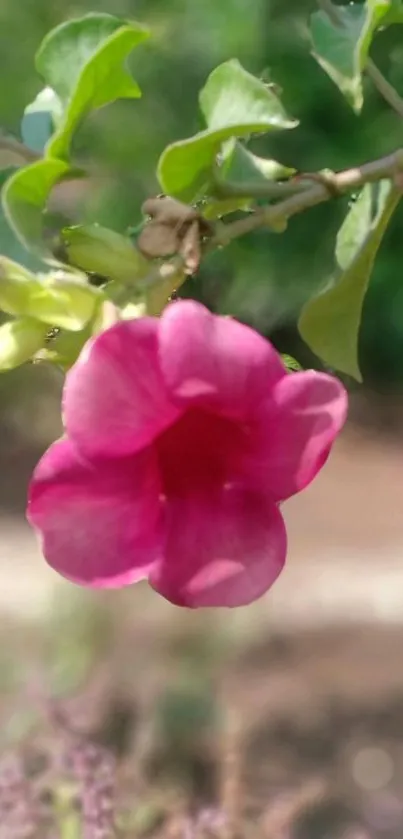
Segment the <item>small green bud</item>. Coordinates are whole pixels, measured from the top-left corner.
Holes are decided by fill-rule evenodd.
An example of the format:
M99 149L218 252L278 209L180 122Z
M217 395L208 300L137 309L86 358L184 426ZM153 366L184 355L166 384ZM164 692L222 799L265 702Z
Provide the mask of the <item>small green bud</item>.
M68 228L63 231L63 242L70 264L88 272L95 273L120 283L134 285L137 279L146 275L149 269L149 263L139 252L129 238L103 227L95 225Z

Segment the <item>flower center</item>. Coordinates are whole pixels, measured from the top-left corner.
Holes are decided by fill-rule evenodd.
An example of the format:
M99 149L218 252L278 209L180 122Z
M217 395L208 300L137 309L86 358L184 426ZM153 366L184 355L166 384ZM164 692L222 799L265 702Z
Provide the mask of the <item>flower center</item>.
M230 481L235 472L235 464L237 460L237 454L244 445L245 439L245 432L242 426L221 416L199 409L191 409L184 414L179 421L158 437L157 448L163 491L165 495L180 494L191 491L195 492L217 488Z

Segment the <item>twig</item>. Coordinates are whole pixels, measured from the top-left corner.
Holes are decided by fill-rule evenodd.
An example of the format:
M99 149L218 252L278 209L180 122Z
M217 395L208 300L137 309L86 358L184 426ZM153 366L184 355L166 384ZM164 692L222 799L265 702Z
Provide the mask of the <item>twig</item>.
M403 98L398 94L396 90L388 81L380 71L372 59L368 59L365 70L367 74L371 79L374 85L387 103L391 106L400 117L403 118Z
M251 183L243 182L245 183L227 182L216 178L214 188L214 196L219 199L233 198L236 199L282 199L303 192L312 185L309 178L300 177L281 182L272 181Z
M40 159L41 155L34 151L18 140L10 137L6 137L0 134L0 152L6 152L18 159L23 163L30 163L35 162Z
M365 72L372 81L378 91L384 99L401 118L403 118L403 99L385 77L371 58L368 58L365 67ZM332 0L317 0L319 8L327 14L332 23L336 26L343 26L343 22L338 8L334 6Z
M311 186L273 205L259 208L252 214L229 224L219 224L214 235L203 248L204 257L218 248L226 246L235 239L261 228L267 228L276 230L285 228L290 218L310 208L361 188L366 184L386 179L397 179L398 174L403 173L403 148L395 152L377 160L330 175L323 176L319 172L311 181ZM156 266L139 284L138 288L147 290L164 281L172 280L184 270L184 260L177 256L170 261Z
M355 168L348 169L334 174L331 179L333 188L329 189L328 177L322 179L319 174L311 187L274 205L258 209L254 214L227 225L222 225L214 237L210 241L205 252L209 252L218 247L226 245L232 240L262 227L275 228L293 216L305 210L327 201L336 195L342 195L356 190L368 183L396 177L398 173L403 172L403 148L390 155Z

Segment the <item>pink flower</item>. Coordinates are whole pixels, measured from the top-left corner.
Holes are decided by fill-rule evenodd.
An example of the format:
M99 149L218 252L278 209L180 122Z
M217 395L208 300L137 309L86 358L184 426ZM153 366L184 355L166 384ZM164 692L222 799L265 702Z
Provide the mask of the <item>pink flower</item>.
M44 555L54 569L77 584L95 587L120 587L146 578L157 591L173 603L187 607L244 605L258 598L272 585L283 567L286 554L286 531L278 503L307 487L325 462L334 440L346 419L347 393L337 379L312 371L288 374L273 346L255 331L230 318L215 316L197 302L184 301L170 304L159 319L146 318L118 323L89 342L66 379L63 402L66 436L49 449L36 468L30 489L28 519L41 535Z

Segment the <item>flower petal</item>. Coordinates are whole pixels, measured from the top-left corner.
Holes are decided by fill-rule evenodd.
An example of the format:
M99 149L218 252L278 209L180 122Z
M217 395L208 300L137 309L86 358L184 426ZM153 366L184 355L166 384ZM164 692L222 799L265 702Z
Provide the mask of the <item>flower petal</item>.
M288 375L276 385L255 429L250 438L250 449L243 465L243 481L248 476L250 485L268 492L277 501L283 500L302 490L313 480L328 458L332 445L343 426L346 419L348 404L347 393L340 381L334 377L312 370Z
M29 521L41 535L44 556L50 565L63 576L82 585L96 587L119 587L133 583L145 577L160 551L160 517L158 473L154 469L153 461L148 451L121 462L105 461L99 465L92 465L80 458L72 443L65 438L53 445L44 455L35 470L30 488L27 516Z
M142 318L137 320L120 322L99 335L85 346L77 362L67 375L63 399L64 417L67 433L84 455L91 456L111 457L132 454L152 442L162 430L169 426L181 413L171 402L159 367L157 334L158 320L151 318Z
M241 489L228 487L213 495L174 498L168 501L166 522L167 534L163 561L152 569L149 579L150 583L157 591L174 604L193 608L212 606L234 607L250 603L267 591L280 573L284 564L286 552L286 534L283 519L277 506L260 495Z
M186 403L196 403L226 412L230 416L243 417L254 411L256 404L266 397L271 387L287 374L279 356L270 343L252 329L231 318L213 315L201 304L190 300L173 303L167 307L161 318L159 332L161 367L168 386L176 398Z

